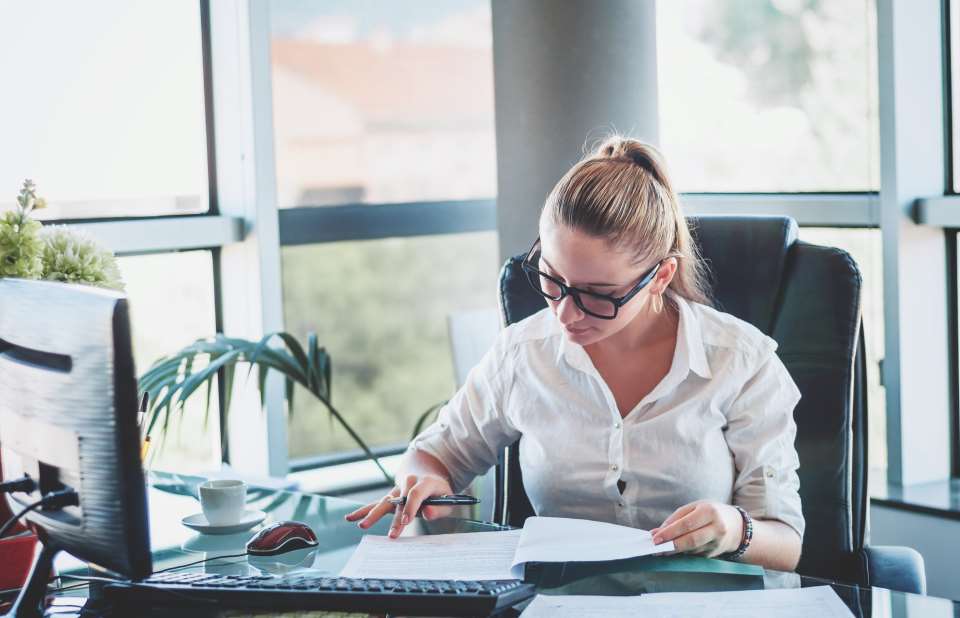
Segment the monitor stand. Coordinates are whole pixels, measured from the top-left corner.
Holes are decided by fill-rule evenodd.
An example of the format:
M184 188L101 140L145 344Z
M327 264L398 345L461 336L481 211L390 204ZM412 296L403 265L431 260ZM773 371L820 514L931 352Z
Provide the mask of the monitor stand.
M30 576L6 616L13 618L42 618L45 612L42 605L48 593L47 590L53 566L53 560L60 549L40 541L41 550L36 556L30 572Z

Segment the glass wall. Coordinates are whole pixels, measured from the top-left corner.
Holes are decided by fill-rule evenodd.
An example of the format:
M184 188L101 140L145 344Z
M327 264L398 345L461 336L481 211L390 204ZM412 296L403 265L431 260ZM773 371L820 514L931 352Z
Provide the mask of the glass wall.
M74 219L198 213L208 211L207 170L199 3L195 0L97 0L79 3L40 0L4 3L0 20L0 81L5 85L0 127L4 147L0 151L0 209L11 208L22 180L33 179L50 206L36 216L48 219Z
M192 251L179 253L137 256L120 258L119 262L130 304L135 363L138 375L142 375L157 358L168 355L202 337L207 337L216 332L216 328L212 255L210 251ZM157 432L152 444L149 464L158 469L196 472L217 469L220 463L218 398L214 392L209 419L205 415L203 395L195 396L188 401L182 414L178 412L172 415L172 421L166 432Z
M271 3L271 50L278 201L280 207L386 204L492 198L496 195L491 9L488 0L431 0L409 4L331 1L311 3L281 0ZM409 438L416 419L427 408L450 397L455 386L445 319L452 312L496 306L497 240L494 232L390 238L388 230L382 239L284 247L282 256L286 329L300 336L313 329L333 358L333 402L371 445L401 445ZM290 419L290 458L294 459L358 448L348 435L332 422L322 405L299 392ZM343 226L361 228L366 224L346 214Z
M200 3L195 0L93 0L81 3L40 0L31 2L6 2L0 8L0 83L4 83L0 133L0 212L13 207L23 179L32 179L49 206L34 213L39 219L77 223L70 220L117 221L145 216L209 213L208 172ZM158 358L216 330L216 296L212 250L120 257L119 264L129 297L136 368L140 375ZM183 418L175 416L166 433L154 431L150 465L176 471L210 470L220 465L219 414L215 396L212 416L205 422L200 398L189 402ZM151 223L146 222L135 233L148 238Z
M680 0L657 3L657 25L661 142L668 160L672 162L678 188L685 192L822 192L878 190L879 166L875 3L869 0L811 0L803 2L770 0Z
M377 0L309 2L277 0L270 3L272 30L271 50L278 201L280 208L368 202L378 203L486 198L496 195L492 46L489 2L485 0L432 0L413 3L385 3Z
M332 402L369 444L378 446L403 444L410 438L416 419L428 408L451 397L455 386L446 318L453 313L496 306L497 234L495 232L321 244L283 249L285 328L300 337L313 330L332 357ZM290 458L296 458L358 448L346 432L332 422L323 405L301 390L297 392L289 426Z

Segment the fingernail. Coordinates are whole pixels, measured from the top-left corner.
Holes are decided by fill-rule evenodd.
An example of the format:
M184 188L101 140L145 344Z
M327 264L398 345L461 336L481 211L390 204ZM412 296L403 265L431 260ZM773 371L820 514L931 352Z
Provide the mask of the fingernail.
M662 537L656 536L653 539L654 544L657 545L662 543L663 541Z
M357 524L359 528L364 529L367 527L365 523L361 521Z

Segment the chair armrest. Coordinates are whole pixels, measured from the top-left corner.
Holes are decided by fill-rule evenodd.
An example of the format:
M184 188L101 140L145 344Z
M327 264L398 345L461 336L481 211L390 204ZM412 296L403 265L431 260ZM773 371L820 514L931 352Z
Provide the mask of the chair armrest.
M919 594L926 594L926 587L925 568L923 558L920 553L910 547L892 546L867 546L863 550L868 565L869 581L870 585L904 592Z

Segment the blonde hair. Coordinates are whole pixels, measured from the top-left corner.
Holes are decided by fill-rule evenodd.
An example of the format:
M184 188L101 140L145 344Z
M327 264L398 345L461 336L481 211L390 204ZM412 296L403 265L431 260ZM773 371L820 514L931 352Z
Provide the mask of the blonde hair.
M616 136L607 139L595 150L570 169L551 191L544 206L543 215L550 216L553 221L595 237L607 238L614 248L633 252L636 262L651 262L672 257L677 259L678 269L668 288L689 301L712 305L706 282L706 269L691 236L689 228L667 174L662 155L652 146L637 140Z

